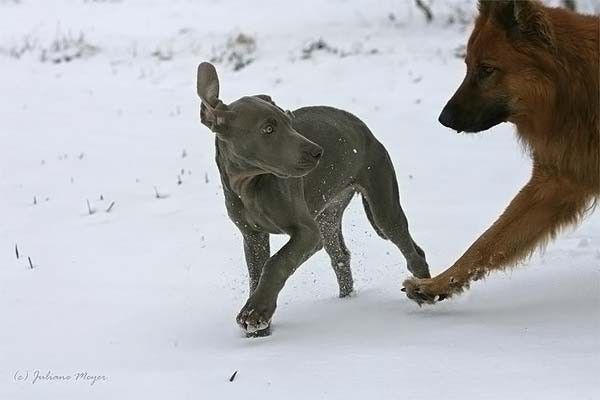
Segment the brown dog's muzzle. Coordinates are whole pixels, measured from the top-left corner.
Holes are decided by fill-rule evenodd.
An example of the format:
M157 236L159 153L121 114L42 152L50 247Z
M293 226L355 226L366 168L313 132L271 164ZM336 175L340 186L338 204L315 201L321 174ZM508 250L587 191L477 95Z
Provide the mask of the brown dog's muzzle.
M509 116L508 108L504 102L500 100L490 100L482 98L481 96L474 95L469 97L469 102L459 102L456 95L446 105L442 111L438 119L441 124L458 132L465 132L474 133L484 131L507 120Z
M453 96L444 107L438 119L442 125L459 132L468 132L472 133L484 131L507 120L509 112L506 100L502 97L486 94L468 74Z
M457 116L456 107L450 101L443 109L438 119L439 122L444 126L452 129L457 130Z

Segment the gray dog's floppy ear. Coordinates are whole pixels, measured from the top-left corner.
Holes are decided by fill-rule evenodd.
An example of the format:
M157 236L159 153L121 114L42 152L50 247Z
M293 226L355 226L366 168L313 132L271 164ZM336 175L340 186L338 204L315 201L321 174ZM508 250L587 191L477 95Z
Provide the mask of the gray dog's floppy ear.
M200 115L202 124L208 127L215 133L223 133L226 127L228 121L234 117L234 113L230 111L226 105L219 99L219 83L217 73L215 68L211 63L203 62L198 66L197 75L197 92L201 100L201 106Z
M218 76L215 68L211 63L204 62L199 64L197 72L197 92L202 101L214 109L217 105L219 94L219 85Z

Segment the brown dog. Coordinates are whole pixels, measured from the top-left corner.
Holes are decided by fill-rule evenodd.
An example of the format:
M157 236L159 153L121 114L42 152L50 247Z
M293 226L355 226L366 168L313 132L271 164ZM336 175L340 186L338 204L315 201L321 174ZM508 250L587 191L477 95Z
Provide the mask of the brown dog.
M461 292L469 287L470 281L479 279L492 271L505 268L528 256L537 248L556 236L562 228L576 223L595 206L600 196L599 58L600 18L593 16L584 16L562 9L545 7L537 1L525 0L481 1L474 30L468 42L466 59L467 71L466 78L440 115L440 123L457 131L480 132L503 122L510 122L516 125L519 137L533 158L533 176L500 217L465 253L453 266L432 279L410 279L403 283L408 297L419 303L433 303Z

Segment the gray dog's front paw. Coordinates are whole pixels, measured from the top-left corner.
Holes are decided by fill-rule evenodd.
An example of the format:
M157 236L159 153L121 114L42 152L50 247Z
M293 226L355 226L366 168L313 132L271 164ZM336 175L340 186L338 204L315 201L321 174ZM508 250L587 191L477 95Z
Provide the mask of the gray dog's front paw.
M276 307L274 303L272 304L268 302L254 302L251 297L247 302L238 315L236 319L237 323L245 332L249 337L266 336L270 334L269 328L272 317Z
M407 266L409 271L412 273L414 277L422 279L429 278L431 277L428 264L424 258L416 258L410 261Z

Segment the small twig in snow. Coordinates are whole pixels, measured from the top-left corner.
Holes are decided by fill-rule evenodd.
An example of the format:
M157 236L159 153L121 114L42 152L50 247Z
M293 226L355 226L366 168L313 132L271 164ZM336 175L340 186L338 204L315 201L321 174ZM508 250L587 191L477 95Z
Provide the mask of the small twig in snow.
M106 213L110 213L110 212L112 209L115 203L115 201L112 201L106 210Z
M229 379L229 382L233 382L238 372L237 369L231 376Z
M18 248L17 244L15 244L15 248L16 258L19 259L19 257L20 257Z
M88 210L89 215L93 215L94 214L94 210L91 207L90 203L88 199L86 199L86 202Z
M425 16L427 23L433 22L432 21L434 17L432 12L429 6L422 1L424 0L415 0L416 6L420 9L421 9Z
M28 260L30 268L31 269L35 268L34 267L31 259L28 255Z

